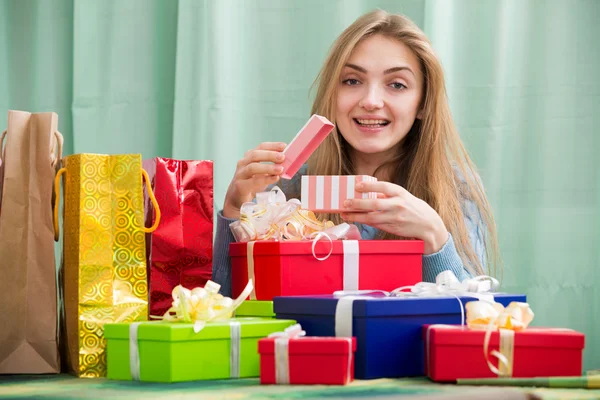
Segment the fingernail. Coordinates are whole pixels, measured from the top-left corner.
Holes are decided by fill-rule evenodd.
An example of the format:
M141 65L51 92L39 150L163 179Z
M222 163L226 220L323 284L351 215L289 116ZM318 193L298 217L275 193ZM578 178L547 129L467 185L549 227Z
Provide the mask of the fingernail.
M359 184L356 184L355 188L357 189L355 190L359 190L363 189L363 186L365 186L361 183L357 183Z
M344 205L346 208L351 207L352 203L352 201L350 200L345 200L344 203Z
M284 155L282 154L278 154L276 157L277 160L280 161L284 159Z
M283 167L279 166L275 168L276 173L279 173L283 172Z

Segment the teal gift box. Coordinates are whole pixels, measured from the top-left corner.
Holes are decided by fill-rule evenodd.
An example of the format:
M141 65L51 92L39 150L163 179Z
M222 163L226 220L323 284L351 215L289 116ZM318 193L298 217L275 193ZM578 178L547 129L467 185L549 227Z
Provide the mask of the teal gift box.
M209 322L196 334L193 323L169 322L113 323L105 325L104 331L107 353L107 378L118 380L138 380L152 382L177 382L199 380L258 377L260 373L260 360L258 350L258 340L295 324L294 320L263 318L233 318L228 320Z

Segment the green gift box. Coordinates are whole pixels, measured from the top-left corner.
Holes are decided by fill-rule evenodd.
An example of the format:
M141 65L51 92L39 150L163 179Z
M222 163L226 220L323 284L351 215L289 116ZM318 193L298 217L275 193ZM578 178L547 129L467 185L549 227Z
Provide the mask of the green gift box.
M297 321L291 320L260 318L234 318L224 321L208 322L198 333L194 333L194 324L188 323L155 321L128 324L124 323L105 324L104 335L107 345L107 378L117 380L137 380L153 382L175 382L201 380L258 377L260 373L260 360L258 350L258 340L293 325Z
M275 318L275 314L273 310L273 301L246 300L235 310L235 317L254 317L271 318Z

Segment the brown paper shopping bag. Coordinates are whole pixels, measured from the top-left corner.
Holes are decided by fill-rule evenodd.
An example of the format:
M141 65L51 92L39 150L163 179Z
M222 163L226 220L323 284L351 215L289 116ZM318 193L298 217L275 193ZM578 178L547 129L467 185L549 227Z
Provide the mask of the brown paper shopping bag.
M106 356L103 329L105 323L144 321L148 319L148 301L145 233L155 231L160 221L160 212L146 173L142 168L141 154L107 155L86 153L66 156L63 160L64 167L56 175L55 192L60 199L59 184L64 175L64 224L63 279L66 331L66 355L70 372L80 377L106 377ZM157 209L154 225L150 228L144 227L143 176L151 199ZM58 208L54 207L56 240L59 234L58 219Z
M17 111L8 111L8 129L1 135L0 148L5 140L0 175L0 320L0 374L21 374L60 373L58 346L57 286L52 217L52 186L56 170L60 163L62 148L62 137L57 130L58 116L54 113L32 113Z

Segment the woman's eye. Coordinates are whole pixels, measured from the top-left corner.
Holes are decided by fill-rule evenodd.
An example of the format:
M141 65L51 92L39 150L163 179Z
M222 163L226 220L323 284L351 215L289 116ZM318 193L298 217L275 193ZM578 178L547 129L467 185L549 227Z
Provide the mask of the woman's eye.
M360 82L356 79L347 79L343 81L344 84L352 86L360 84Z
M390 85L390 86L394 88L399 90L407 88L406 85L403 84L399 82L395 82Z

